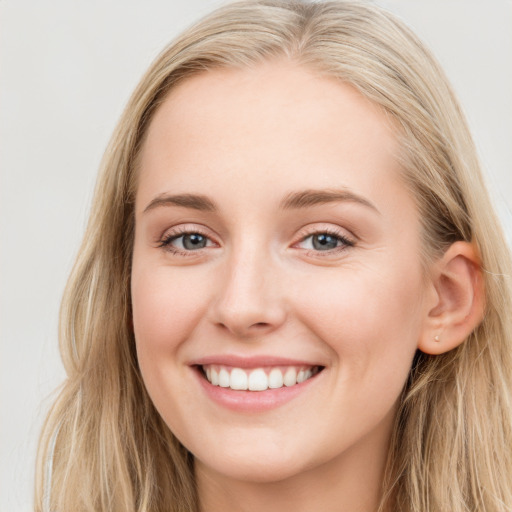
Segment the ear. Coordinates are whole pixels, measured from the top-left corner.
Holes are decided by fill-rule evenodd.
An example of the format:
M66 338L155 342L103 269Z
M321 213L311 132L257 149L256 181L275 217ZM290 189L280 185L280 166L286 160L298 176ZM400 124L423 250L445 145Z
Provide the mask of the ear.
M417 347L425 353L435 355L447 352L460 345L482 321L485 307L484 288L480 262L475 246L467 242L458 241L452 244L440 259L433 264L431 275L431 290L424 327Z

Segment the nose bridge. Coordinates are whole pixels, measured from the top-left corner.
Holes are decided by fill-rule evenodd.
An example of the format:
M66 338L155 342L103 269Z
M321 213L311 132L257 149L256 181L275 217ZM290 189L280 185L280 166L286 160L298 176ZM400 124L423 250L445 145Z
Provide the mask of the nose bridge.
M240 337L250 337L272 331L284 321L285 313L282 289L280 289L276 266L269 249L259 243L257 248L252 244L246 244L233 250L224 263L225 267L222 273L222 281L214 310L215 322Z

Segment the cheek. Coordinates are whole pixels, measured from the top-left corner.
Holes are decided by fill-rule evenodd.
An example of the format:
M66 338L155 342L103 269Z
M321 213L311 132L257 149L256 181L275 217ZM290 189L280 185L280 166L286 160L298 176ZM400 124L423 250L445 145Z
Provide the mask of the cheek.
M177 350L180 345L188 336L197 324L204 311L203 306L193 284L187 279L179 279L167 268L147 270L134 266L132 274L132 299L134 332L140 357L145 357L145 352L150 351L157 356Z
M420 272L410 272L405 276L401 271L388 268L386 274L375 269L350 269L339 272L335 279L315 280L309 283L309 294L301 294L307 298L302 308L304 322L322 339L331 347L336 363L344 368L344 375L348 378L361 378L374 372L375 375L397 371L405 378L418 343L422 322L422 284Z
M181 424L178 419L186 416L183 410L183 399L190 391L182 385L185 368L181 349L202 316L204 308L198 298L196 287L172 273L168 267L154 267L134 264L132 274L132 296L133 322L138 362L146 388L155 406L170 428L178 431ZM190 402L194 397L190 397L185 403Z

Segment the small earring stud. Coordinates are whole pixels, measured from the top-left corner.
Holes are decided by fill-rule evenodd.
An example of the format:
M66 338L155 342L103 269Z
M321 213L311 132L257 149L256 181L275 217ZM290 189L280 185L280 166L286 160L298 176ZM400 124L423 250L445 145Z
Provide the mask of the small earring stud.
M435 342L439 342L440 340L440 339L439 335L435 335L437 336L434 336L434 340Z

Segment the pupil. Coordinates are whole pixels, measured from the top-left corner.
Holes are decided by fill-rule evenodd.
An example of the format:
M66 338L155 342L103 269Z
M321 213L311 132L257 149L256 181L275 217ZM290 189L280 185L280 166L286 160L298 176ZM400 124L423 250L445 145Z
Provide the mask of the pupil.
M324 234L314 235L312 240L314 248L318 250L326 250L333 249L337 247L338 239L332 235Z
M193 234L188 234L183 237L183 245L185 249L198 249L206 247L206 238L199 234L195 233Z

